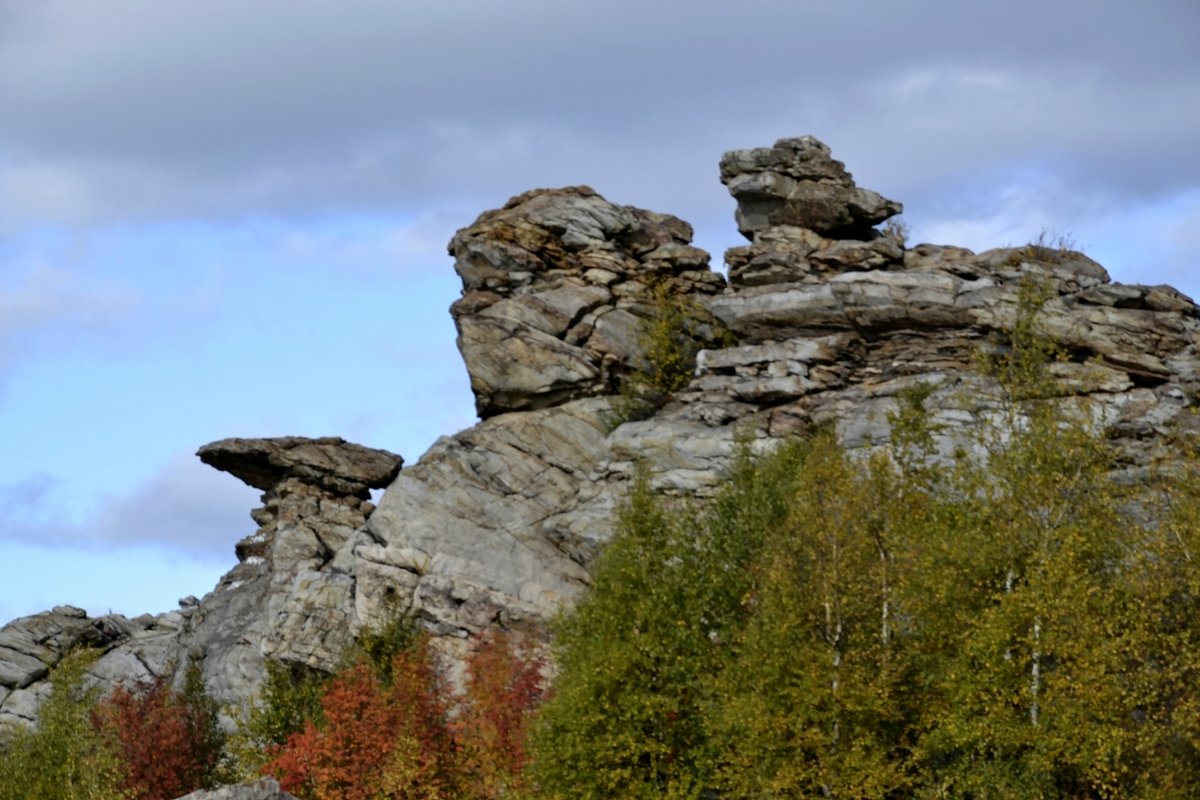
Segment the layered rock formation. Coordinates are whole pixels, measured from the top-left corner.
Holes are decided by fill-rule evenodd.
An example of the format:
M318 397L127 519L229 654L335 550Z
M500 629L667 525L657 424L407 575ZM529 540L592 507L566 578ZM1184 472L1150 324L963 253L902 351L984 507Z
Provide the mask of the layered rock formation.
M177 611L130 620L116 614L90 620L83 610L67 607L17 620L0 629L0 722L33 722L38 704L50 687L43 679L65 653L80 645L100 649L104 652L89 672L93 681L106 686L118 681L135 682L163 675L180 675L191 659L200 662L210 693L222 704L245 702L262 678L264 658L271 657L321 668L332 668L352 636L354 579L334 557L361 528L374 508L368 492L392 483L402 464L400 456L330 438L285 437L274 439L226 439L200 448L201 460L263 490L263 506L250 513L260 527L236 545L237 564L204 599L184 598Z
M269 657L326 670L336 664L353 634L354 581L345 558L337 558L374 510L369 490L391 484L402 465L401 456L332 438L283 437L271 439L226 439L204 446L196 453L204 462L229 473L256 488L264 489L261 507L250 512L259 528L235 546L239 564L222 578L215 591L197 604L179 638L180 648L190 656L201 658L207 685L218 702L239 703L251 693L263 674L263 659Z
M849 448L869 448L887 443L889 413L903 389L925 383L944 453L952 452L957 437L996 405L996 385L977 370L979 352L1007 348L1022 284L1031 275L1050 287L1041 322L1068 356L1056 366L1063 402L1089 406L1108 424L1132 480L1149 466L1161 436L1196 425L1191 412L1200 384L1196 343L1200 308L1171 288L1112 284L1104 268L1079 253L1032 246L983 252L926 244L908 248L897 230L875 230L901 206L857 185L823 144L807 137L725 155L720 174L737 202L737 225L750 242L727 251L728 283L691 244L691 227L674 217L612 204L583 187L526 192L457 233L449 245L464 291L452 310L482 422L439 441L415 464L396 474L400 458L333 440L227 440L201 449L202 459L265 491L258 531L237 545L239 563L210 595L171 614L153 618L88 620L71 609L16 622L0 632L0 711L31 718L41 678L73 635L110 649L97 668L116 676L118 663L156 673L190 655L202 658L209 685L224 703L247 698L267 657L329 669L352 632L401 610L411 610L453 655L467 636L494 625L535 629L588 585L588 565L610 534L612 517L637 463L646 463L658 491L691 497L711 491L734 448L735 431L750 431L758 448L822 424L833 424ZM694 379L648 419L618 425L613 412L623 375L645 363L643 328L655 294L680 300L734 333L738 342L718 349L714 326L696 328L711 348L700 352ZM366 489L388 484L378 509L372 509Z
M619 378L638 364L642 348L639 340L640 320L650 314L649 291L654 286L670 295L708 295L724 289L724 278L708 269L709 253L692 246L692 226L672 216L612 204L586 186L554 190L535 190L513 198L501 209L487 212L452 238L449 249L463 283L463 296L450 307L459 333L458 344L470 374L478 412L483 419L508 411L547 408L575 398L613 394L619 389Z

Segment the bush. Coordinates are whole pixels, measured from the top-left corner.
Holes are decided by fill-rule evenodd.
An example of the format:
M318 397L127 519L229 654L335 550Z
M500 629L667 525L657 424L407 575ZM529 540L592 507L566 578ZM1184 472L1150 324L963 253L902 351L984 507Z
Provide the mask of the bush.
M218 783L224 739L217 717L216 706L205 692L199 667L193 665L187 670L184 692L175 692L163 677L133 687L119 686L99 703L93 714L93 723L108 740L115 742L123 767L122 787L136 800L170 800L198 789L211 788Z
M673 293L666 282L661 282L652 287L647 317L642 318L639 342L642 352L641 361L621 380L620 397L612 422L614 428L623 423L647 418L668 402L675 393L687 386L694 376L696 360L699 351L708 346L724 347L733 343L732 333L691 298Z
M475 642L467 659L466 687L459 696L441 679L426 637L416 637L410 646L393 654L389 670L383 671L365 658L338 673L322 694L320 719L309 719L281 745L270 748L263 772L275 776L286 790L310 800L445 800L452 798L484 800L511 796L525 787L521 775L527 761L525 742L531 716L542 696L542 658L504 634L492 634Z
M123 788L124 771L117 745L93 727L92 714L98 699L99 690L85 687L86 671L99 655L95 652L83 650L66 655L50 675L51 692L39 709L39 726L35 729L18 729L0 733L6 737L0 748L0 800L124 800L132 796Z

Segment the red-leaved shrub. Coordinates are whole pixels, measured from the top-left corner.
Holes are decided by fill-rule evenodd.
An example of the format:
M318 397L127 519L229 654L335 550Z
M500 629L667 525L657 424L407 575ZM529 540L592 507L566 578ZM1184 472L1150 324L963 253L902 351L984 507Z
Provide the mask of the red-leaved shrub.
M520 773L526 762L525 741L531 716L542 695L541 680L542 659L504 634L481 638L468 657L465 691L457 697L439 677L426 638L392 658L391 683L385 683L377 670L363 662L337 675L322 697L323 724L307 721L303 729L271 753L263 772L277 777L284 789L308 800L449 800L453 798L499 799L520 787Z
M124 775L123 786L137 800L169 800L208 786L220 756L219 733L216 729L215 710L203 694L182 693L174 691L162 676L151 681L131 686L121 685L99 703L93 715L93 724L100 732L113 740L122 763Z

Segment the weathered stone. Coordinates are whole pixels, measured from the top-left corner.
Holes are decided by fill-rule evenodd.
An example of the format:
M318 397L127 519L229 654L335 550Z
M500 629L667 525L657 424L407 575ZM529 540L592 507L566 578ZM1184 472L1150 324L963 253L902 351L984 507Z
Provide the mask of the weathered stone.
M265 778L253 783L227 786L211 790L200 790L187 795L177 800L298 800L292 795L283 791L277 782L271 778Z
M509 411L543 409L580 398L614 393L622 376L637 362L639 349L637 316L615 313L630 310L627 305L648 302L649 287L657 285L669 294L718 292L724 287L724 278L708 269L709 254L691 245L692 228L675 217L612 204L585 186L553 190L537 190L514 197L501 209L485 212L470 226L458 231L448 246L463 284L463 297L451 307L458 332L458 345L467 367L479 414L484 418Z
M350 443L336 436L313 439L302 437L280 437L267 439L226 439L203 446L197 454L203 462L223 471L229 472L252 487L267 490L291 477L339 494L366 496L369 489L387 486L398 472L402 464L402 458L389 452Z
M330 438L310 440L287 436L283 439L226 440L201 448L201 454L222 454L209 461L249 482L273 476L278 480L263 493L263 506L250 514L261 527L237 544L239 562L199 604L177 636L181 657L201 656L207 688L220 703L244 703L261 679L266 657L328 671L336 668L355 631L353 562L348 554L338 557L376 508L367 498L367 489L400 470L400 456Z
M872 227L901 212L902 206L871 191L857 188L842 163L831 158L829 147L812 137L779 139L773 147L726 152L720 163L721 179L738 203L736 217L739 231L753 241L757 232L777 226L792 226L806 228L833 238L867 239Z
M455 436L439 440L418 464L402 473L389 489L367 526L376 544L359 544L357 555L375 581L390 567L411 574L397 583L407 594L387 598L393 607L411 608L441 631L465 633L482 629L505 609L514 620L532 618L544 621L588 581L585 569L556 547L543 531L548 519L570 507L603 452L611 401L599 398L573 401L551 409L497 416ZM368 620L393 610L384 606L359 606L359 619ZM385 597L374 583L369 594Z
M51 611L17 619L0 628L0 685L10 689L21 689L45 677L66 653L77 647L92 647L103 648L129 636L133 628L128 620L118 615L91 619L80 609L69 606L60 606Z

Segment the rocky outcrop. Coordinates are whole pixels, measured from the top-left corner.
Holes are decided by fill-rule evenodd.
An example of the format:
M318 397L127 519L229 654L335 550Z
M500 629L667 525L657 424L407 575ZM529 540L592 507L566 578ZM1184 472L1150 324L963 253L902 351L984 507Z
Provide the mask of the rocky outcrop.
M536 190L513 198L501 209L487 212L453 237L448 248L464 285L463 296L451 308L459 334L458 345L468 369L479 415L484 418L508 411L541 409L581 397L614 394L621 376L639 363L641 319L652 313L651 292L656 289L667 294L711 294L724 288L724 278L708 269L709 253L691 246L692 226L674 217L610 203L586 186L555 190Z
M737 202L737 223L750 243L727 250L728 280L708 267L708 255L691 245L691 227L674 217L616 205L583 187L527 192L458 232L449 245L464 291L452 310L482 422L439 441L415 464L398 473L400 457L330 439L227 440L201 449L202 459L265 491L257 531L237 544L238 564L210 594L170 615L123 622L100 663L156 672L188 656L201 657L208 684L222 702L242 702L254 690L265 657L327 669L357 630L411 610L450 655L461 651L466 637L495 625L536 630L588 585L588 567L605 541L636 464L645 464L658 492L701 497L715 487L742 431L760 449L819 425L832 425L850 448L873 448L888 442L890 414L903 390L923 383L943 454L949 456L976 420L996 408L998 387L978 369L981 355L1006 349L1023 287L1031 278L1047 287L1042 326L1062 347L1064 359L1055 365L1061 402L1091 409L1107 426L1131 481L1146 474L1162 437L1198 426L1193 411L1200 388L1200 308L1170 287L1114 285L1102 267L1081 254L1034 245L983 252L930 244L907 247L898 228L875 230L901 206L859 186L819 141L805 137L725 155L720 174ZM625 374L647 363L642 331L658 297L678 300L702 319L695 376L648 419L619 423L614 394ZM36 706L39 679L62 651L42 633L8 633L16 626L63 626L88 637L96 622L71 613L62 621L19 621L0 632L0 713ZM387 489L375 510L366 490L386 484ZM717 328L732 332L737 342L718 347Z
M91 679L101 684L119 679L136 680L163 673L170 658L174 640L183 619L180 614L145 615L132 620L120 615L112 614L90 619L84 610L70 606L59 606L50 611L14 620L0 629L0 729L6 724L29 724L35 720L38 706L50 689L44 680L65 654L76 648L85 647L107 651L91 669Z
M583 345L565 359L582 366L550 392L547 382L509 380L503 392L487 370L513 370L489 359L542 359L525 349L506 349L471 332L499 328L497 314L516 338L544 342L545 363L564 363L574 321L588 317L587 304L563 301L593 291L588 271L605 268L605 279L622 272L590 260L620 258L629 277L607 285L619 311L631 298L624 286L641 283L638 251L624 244L645 213L613 206L585 189L525 193L457 234L450 245L465 291L453 310L478 406L489 418L472 429L440 442L391 486L367 527L373 542L356 549L360 589L371 574L371 590L359 595L361 617L385 586L399 586L411 607L440 634L462 637L486 625L546 618L587 585L587 566L610 533L613 511L621 501L636 463L647 464L657 490L690 497L711 492L734 448L735 431L753 431L757 448L823 424L833 424L849 448L872 448L888 442L888 417L903 390L925 383L942 450L948 458L975 420L996 407L998 387L978 370L980 352L1006 348L1022 285L1030 276L1049 286L1042 323L1068 355L1056 368L1065 403L1086 404L1108 423L1134 474L1153 459L1156 437L1195 423L1188 410L1199 388L1195 342L1198 313L1191 301L1169 288L1114 286L1102 267L1079 253L1034 246L975 253L962 248L928 245L907 248L899 228L874 230L901 206L857 185L822 143L808 138L780 140L774 147L731 152L722 159L722 177L738 203L737 222L751 243L728 250L729 286L721 292L691 256L677 290L735 334L736 345L700 352L694 380L651 418L611 427L611 380L599 377L605 364L635 364L637 355Z
M84 646L103 650L88 674L91 681L103 685L176 675L192 660L199 661L210 693L221 703L235 705L246 701L262 678L264 658L270 657L332 670L354 633L354 582L349 557L337 558L374 510L368 491L392 483L402 464L400 456L331 438L286 437L271 439L227 439L201 447L198 457L264 491L261 507L250 512L259 529L236 544L237 564L204 599L183 598L177 611L129 620L116 614L92 619L80 609L64 607L15 621L0 629L0 721L31 722L49 686L41 679L72 648Z
M202 460L264 491L261 507L250 512L259 529L237 543L235 550L239 563L222 578L215 591L197 604L180 636L180 647L202 659L207 686L218 701L228 703L244 701L263 674L263 659L269 657L321 669L333 669L354 634L354 579L348 558L337 558L374 510L368 490L383 487L393 480L402 466L401 456L332 438L283 437L267 439L227 439L204 446L197 453Z
M759 232L778 227L801 228L829 237L859 239L869 237L874 226L901 212L903 206L872 191L858 188L841 162L832 159L829 148L813 136L780 139L773 146L727 152L720 160L720 177L738 203L736 218L739 231L752 241Z

